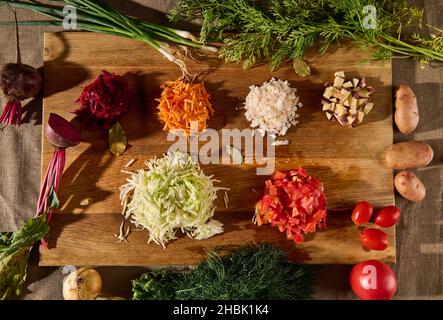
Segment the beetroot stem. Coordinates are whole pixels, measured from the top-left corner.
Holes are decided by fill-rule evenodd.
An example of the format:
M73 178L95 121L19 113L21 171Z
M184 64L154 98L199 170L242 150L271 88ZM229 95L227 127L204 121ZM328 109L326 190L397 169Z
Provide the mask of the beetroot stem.
M56 147L46 172L41 188L37 206L36 217L43 214L49 210L47 218L47 223L49 224L53 214L50 201L52 196L54 192L57 193L59 186L60 179L64 169L65 164L66 156L65 148L60 148Z
M6 105L3 113L0 118L0 125L3 124L6 126L9 125L15 125L20 126L22 123L22 106L20 102L21 101L13 100L9 100Z

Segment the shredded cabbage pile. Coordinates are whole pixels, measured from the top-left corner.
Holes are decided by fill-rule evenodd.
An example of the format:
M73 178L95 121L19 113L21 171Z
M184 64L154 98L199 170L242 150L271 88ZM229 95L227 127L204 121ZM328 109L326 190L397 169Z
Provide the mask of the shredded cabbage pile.
M161 158L146 161L147 170L141 169L131 175L127 183L120 188L120 196L123 205L127 204L125 212L126 216L131 218L131 222L140 227L149 231L149 238L148 243L154 242L165 247L167 242L177 238L175 232L179 229L190 237L199 240L208 238L223 232L222 222L212 219L216 207L214 203L217 191L225 188L214 187L214 180L212 176L206 176L200 168L198 164L194 162L188 154L177 152L168 154Z

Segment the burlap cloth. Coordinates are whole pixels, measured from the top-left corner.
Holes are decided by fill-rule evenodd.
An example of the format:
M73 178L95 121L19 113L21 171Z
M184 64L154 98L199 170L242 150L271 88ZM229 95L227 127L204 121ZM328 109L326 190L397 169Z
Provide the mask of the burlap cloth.
M418 129L412 134L407 136L396 133L395 141L403 141L415 139L429 143L434 148L435 156L431 166L415 171L427 188L427 197L421 204L411 204L399 196L395 200L403 215L397 230L397 250L398 262L396 268L399 285L397 298L408 299L443 299L443 252L442 235L443 219L442 188L443 166L443 120L442 116L443 102L443 66L421 69L419 65L411 61L398 59L393 62L393 84L406 83L412 86L418 98L421 118ZM11 231L16 229L27 219L32 216L35 209L40 182L41 120L41 97L26 104L25 109L26 123L19 128L8 128L0 133L0 231ZM29 277L26 292L19 298L28 299L62 299L61 286L63 275L59 268L38 268L38 256L34 251L29 268ZM354 298L349 288L347 279L350 268L345 266L325 266L319 276L315 297L321 299L343 299ZM98 269L104 279L104 295L130 297L131 280L139 276L145 269L130 267L107 267ZM43 31L48 29L56 31L54 27L49 28L22 26L20 30L20 45L23 62L39 68L43 66ZM175 1L149 0L128 1L124 0L112 0L107 2L130 14L157 22L165 21L162 11L169 9ZM13 27L0 27L0 64L15 61L15 36ZM443 0L427 0L418 2L425 5L426 18L430 23L443 27ZM8 7L0 7L0 21L10 21L14 18ZM19 20L42 19L38 15L25 11L18 10Z

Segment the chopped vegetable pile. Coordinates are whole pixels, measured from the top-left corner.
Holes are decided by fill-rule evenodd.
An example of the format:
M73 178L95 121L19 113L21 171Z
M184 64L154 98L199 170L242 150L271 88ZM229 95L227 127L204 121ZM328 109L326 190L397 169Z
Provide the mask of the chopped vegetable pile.
M299 116L296 112L303 104L299 103L299 98L296 94L297 90L295 88L291 88L289 82L273 78L269 81L260 86L251 86L250 91L245 100L246 119L251 122L251 128L258 128L257 130L263 137L267 132L273 136L284 136L292 125L295 125L300 121L296 120Z
M121 76L112 74L106 71L103 71L94 82L85 87L77 101L82 105L75 113L85 121L99 126L105 129L109 129L117 120L129 107L134 97L133 91L128 86L128 82Z
M298 299L307 299L311 297L314 274L314 270L312 266L291 263L286 260L286 253L280 249L267 244L263 244L257 247L243 247L228 255L221 257L214 252L210 253L208 259L200 264L194 271L183 273L164 270L157 270L143 274L139 279L133 281L133 300L221 300Z
M327 120L337 120L342 126L354 127L358 124L362 123L364 116L368 114L372 109L374 105L372 102L369 102L370 96L374 92L374 88L366 84L365 78L358 79L346 80L345 74L342 70L335 73L334 83L331 85L327 82L325 86L326 88L322 100L322 110L326 112Z
M132 175L127 184L121 187L121 198L124 205L128 203L125 212L127 218L131 217L133 223L149 231L149 240L165 247L167 242L176 238L176 232L179 228L190 237L199 240L208 238L223 232L222 222L212 219L215 209L214 201L217 197L216 192L224 188L213 187L214 181L211 176L206 176L200 169L198 164L194 162L188 154L176 152L167 155L161 158L147 161L147 170L140 169Z
M160 98L158 107L158 118L164 125L163 130L168 132L179 131L183 131L188 137L191 133L191 126L192 122L198 123L198 128L194 128L199 132L204 131L207 127L207 121L214 112L210 100L210 96L206 90L203 82L199 83L190 83L184 80L178 79L175 81L167 81L162 87L163 91Z
M300 168L295 170L283 171L277 171L270 180L265 181L265 191L263 196L260 201L256 204L256 210L254 220L259 226L269 223L279 228L280 232L286 232L288 238L298 244L304 241L303 234L315 232L317 227L322 228L326 227L326 218L327 214L326 207L327 203L323 185L319 179L308 175L304 169Z

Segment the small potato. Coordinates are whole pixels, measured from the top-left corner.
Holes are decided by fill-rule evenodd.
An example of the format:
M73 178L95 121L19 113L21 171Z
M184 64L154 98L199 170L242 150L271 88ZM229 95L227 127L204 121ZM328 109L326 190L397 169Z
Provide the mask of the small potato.
M397 88L396 94L396 98L395 105L396 109L394 119L395 117L395 122L399 130L404 134L408 134L415 130L418 124L419 120L419 115L417 101L415 94L409 86L402 84Z
M420 167L428 165L433 159L434 153L431 147L427 144L422 142L416 141L410 141L408 142L402 142L394 144L387 150L386 155L386 164L388 168L397 169L402 169Z
M423 184L413 172L408 171L404 170L399 172L395 177L394 182L395 187L400 194L405 198L416 203L421 201L425 198L426 192L425 186Z

